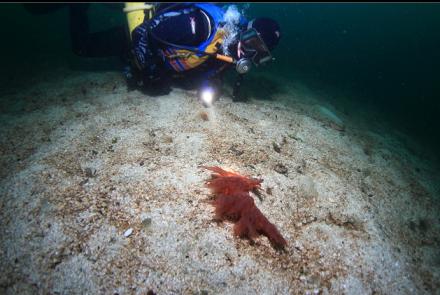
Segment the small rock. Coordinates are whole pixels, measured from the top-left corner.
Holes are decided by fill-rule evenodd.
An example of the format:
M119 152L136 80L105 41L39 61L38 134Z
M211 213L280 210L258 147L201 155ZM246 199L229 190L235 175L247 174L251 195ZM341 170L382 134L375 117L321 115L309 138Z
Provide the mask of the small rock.
M53 253L50 258L49 262L49 266L52 270L53 269L59 264L60 264L65 256L64 253L65 249L66 248L62 247L61 248Z
M288 134L288 138L289 137L297 141L302 141L300 142L304 141L299 137L298 137L294 134Z
M91 178L96 176L96 169L92 168L88 168L90 167L86 168L84 171L86 176L87 177Z
M118 139L119 138L115 137L112 139L112 144L113 144L117 143Z
M89 180L89 178L87 178L83 180L78 184L81 186L82 186L88 182Z
M131 228L127 229L124 233L124 236L127 237L128 237L133 233L133 229Z
M235 145L232 145L229 149L229 151L233 153L234 155L239 156L243 154L245 152L241 150L238 150Z
M201 111L200 116L202 119L202 120L207 121L209 120L208 114L206 112L202 112Z
M152 222L151 218L146 218L142 220L142 225L144 228L148 228L151 224L151 220Z
M281 148L279 146L276 142L273 142L273 149L278 153L282 152L281 151Z
M173 142L173 138L170 136L166 136L163 138L163 142L166 143L172 143Z
M275 171L281 174L286 174L288 173L288 169L282 164L276 164L274 168Z
M63 261L62 260L60 256L54 256L50 261L49 266L52 270L53 269L59 264Z
M304 171L306 167L306 161L303 159L302 158L300 165L296 167L296 172L300 174L304 174Z
M339 125L335 123L331 122L329 123L329 127L330 127L338 131L344 132L345 130L345 126L343 125Z

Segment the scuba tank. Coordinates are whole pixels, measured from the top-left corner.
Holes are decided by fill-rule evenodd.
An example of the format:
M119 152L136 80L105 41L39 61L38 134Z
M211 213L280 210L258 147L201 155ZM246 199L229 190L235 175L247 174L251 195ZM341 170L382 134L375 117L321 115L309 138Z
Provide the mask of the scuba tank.
M155 8L153 4L134 2L126 2L123 11L126 15L128 27L128 31L130 36L131 41L131 34L136 27L144 22L145 19L150 20L153 16Z
M144 22L144 20L149 20L153 17L155 10L155 4L136 2L126 2L124 6L123 11L126 15L127 25L129 38L126 39L131 43L132 40L132 33L135 28ZM140 86L143 84L141 77L141 73L137 70L138 66L135 63L136 59L132 58L129 58L130 65L127 66L124 70L124 74L126 78L129 88L135 88L135 85ZM131 47L130 43L129 46Z

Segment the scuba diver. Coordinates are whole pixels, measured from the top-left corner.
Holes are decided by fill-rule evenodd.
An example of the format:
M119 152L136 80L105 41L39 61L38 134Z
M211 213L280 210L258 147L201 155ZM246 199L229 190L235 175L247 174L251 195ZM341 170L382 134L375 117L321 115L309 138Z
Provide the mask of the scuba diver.
M237 75L232 92L234 101L245 100L240 90L244 77L252 67L267 63L273 59L271 53L278 43L281 36L280 28L277 22L268 18L258 18L248 21L231 5L227 11L216 5L208 3L125 3L124 11L127 15L128 26L115 27L102 32L90 33L87 15L88 3L76 4L47 4L43 8L41 4L24 4L27 10L35 14L47 13L65 5L69 7L70 30L73 50L75 54L84 57L97 57L120 56L127 65L125 74L129 88L138 88L158 94L167 94L170 90L170 83L178 78L190 79L192 87L196 85L198 97L205 106L209 106L220 97L224 74L228 68L235 68Z

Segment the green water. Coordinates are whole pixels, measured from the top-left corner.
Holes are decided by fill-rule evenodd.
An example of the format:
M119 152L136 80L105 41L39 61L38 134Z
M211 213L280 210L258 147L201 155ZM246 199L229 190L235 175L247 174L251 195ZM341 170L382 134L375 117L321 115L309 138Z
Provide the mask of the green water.
M363 3L351 4L297 4L251 4L252 15L267 15L277 19L283 28L284 38L276 52L278 62L273 70L307 82L315 88L327 90L331 93L341 93L375 108L389 116L392 121L415 136L437 146L440 141L440 84L438 70L440 66L440 4L413 4L405 3L399 4Z

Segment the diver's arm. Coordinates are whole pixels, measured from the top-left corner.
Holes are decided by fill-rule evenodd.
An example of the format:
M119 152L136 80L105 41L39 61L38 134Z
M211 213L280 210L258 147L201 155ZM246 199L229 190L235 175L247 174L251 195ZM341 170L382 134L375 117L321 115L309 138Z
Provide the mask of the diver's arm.
M147 27L148 23L145 22L135 28L132 33L132 42L133 46L132 49L132 53L134 56L136 64L139 69L144 69L151 58L152 58L153 54L149 48L148 36Z
M160 73L159 68L157 62L157 57L155 56L151 47L151 43L149 39L148 28L148 22L144 22L144 23L136 27L132 33L132 47L131 54L137 69L141 71L143 76L144 82L151 80L155 80L160 79Z

